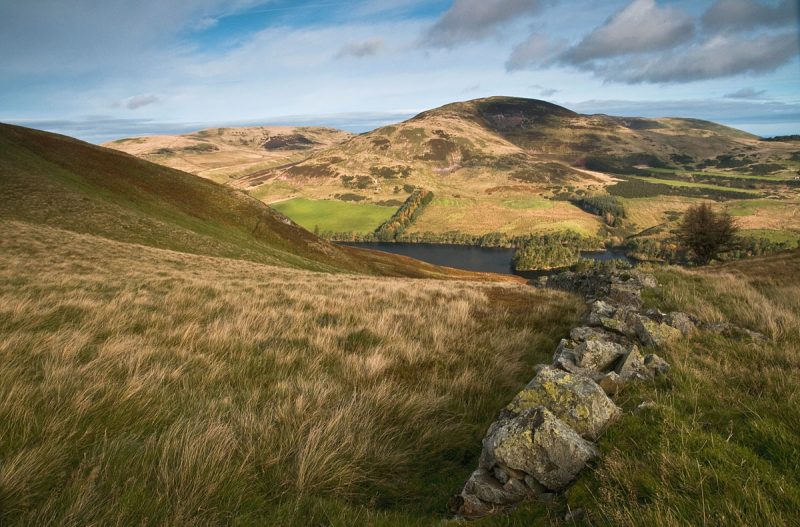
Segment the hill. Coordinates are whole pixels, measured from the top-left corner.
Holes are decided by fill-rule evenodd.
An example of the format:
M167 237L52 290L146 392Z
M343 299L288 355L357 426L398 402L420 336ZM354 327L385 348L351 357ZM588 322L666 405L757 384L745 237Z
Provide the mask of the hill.
M0 125L0 221L19 221L105 237L113 240L196 254L244 259L262 263L321 271L350 272L412 276L468 277L473 275L427 265L413 260L333 245L298 227L290 220L248 195L205 179L161 166L118 152L54 134L8 125Z
M261 126L259 127L219 128L206 129L184 135L172 136L167 135L126 138L106 143L102 146L122 151L167 166L205 177L222 183L233 177L304 159L311 153L345 141L352 135L344 131L320 127Z
M434 192L433 200L403 232L408 241L462 241L497 233L508 237L567 231L614 242L653 228L668 230L689 204L712 200L735 212L751 235L764 240L800 238L800 219L797 215L800 152L792 141L766 141L747 133L707 121L678 118L653 119L602 115L583 115L545 101L504 97L494 97L450 104L424 112L407 121L352 137L329 147L302 153L296 160L276 166L247 170L226 182L279 209L309 229L334 232L342 239L355 238L374 231L419 188ZM625 217L610 222L583 198L611 196L625 211Z
M313 153L305 160L239 177L230 183L268 202L302 198L379 204L403 201L414 187L433 191L436 198L408 233L444 233L452 231L470 234L501 232L513 235L569 229L589 235L603 234L603 220L571 204L565 197L571 194L605 194L612 184L626 179L627 186L642 187L637 178L658 175L659 179L650 179L649 195L682 195L679 211L696 197L716 199L715 189L732 189L729 198L747 198L748 189L766 187L767 195L799 169L796 146L785 142L766 143L755 136L707 121L674 118L654 119L600 115L582 115L545 101L500 97L451 104L425 112L405 122L356 136L331 148ZM642 230L666 221L664 214L639 223L631 229ZM630 208L650 212L652 203L642 206L634 200Z

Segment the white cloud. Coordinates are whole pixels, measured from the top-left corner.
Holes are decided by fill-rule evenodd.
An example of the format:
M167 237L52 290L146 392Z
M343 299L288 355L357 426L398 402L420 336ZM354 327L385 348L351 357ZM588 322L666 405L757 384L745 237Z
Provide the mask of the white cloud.
M773 71L798 55L798 34L793 32L778 34L768 34L753 38L749 37L716 36L685 49L677 49L670 53L652 56L640 61L636 60L610 66L606 71L599 70L605 79L616 79L630 83L674 83L727 77L745 74L761 74Z
M565 53L564 60L574 64L581 64L594 60L671 48L692 38L694 31L694 22L689 15L676 7L668 6L661 7L653 0L635 0L611 17L602 25L584 37L580 43Z
M457 45L483 39L495 33L503 24L541 12L546 7L552 4L554 0L455 0L452 6L425 34L423 38L423 44L433 47L453 48Z

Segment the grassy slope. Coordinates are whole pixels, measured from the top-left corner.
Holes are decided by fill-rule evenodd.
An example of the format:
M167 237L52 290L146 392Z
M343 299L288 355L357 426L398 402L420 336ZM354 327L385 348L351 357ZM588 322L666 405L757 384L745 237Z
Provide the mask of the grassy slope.
M430 266L413 260L332 245L291 224L282 216L252 197L204 179L147 162L128 155L53 134L7 125L0 125L0 218L53 226L83 233L95 234L116 240L198 254L246 259L264 263L323 271L349 271L376 274L441 277L471 275Z
M147 160L221 182L227 181L233 177L258 171L301 160L316 150L324 149L347 139L351 134L343 131L321 127L262 126L262 127L215 128L175 136L153 136L129 138L108 142L104 146L142 157Z
M587 475L571 497L572 505L588 507L594 525L658 526L701 525L797 525L800 495L800 359L800 253L796 252L773 257L746 261L694 271L668 269L658 273L664 287L649 294L649 303L664 309L684 310L711 322L725 320L769 335L770 343L755 343L702 333L690 340L673 345L662 353L673 365L674 371L669 383L645 386L626 394L623 404L629 410L644 399L658 402L657 408L636 416L629 415L602 440L605 457L594 474Z
M331 200L310 200L302 198L297 198L276 203L270 206L292 219L300 225L310 231L314 231L318 227L320 231L369 233L376 229L395 212L396 208L381 206L369 203L349 203Z
M531 366L546 359L582 309L582 303L568 295L509 284L376 278L306 272L255 263L151 248L19 221L0 220L0 479L0 523L4 525L394 525L437 524L446 517L446 503L475 466L482 436L495 413L532 375Z

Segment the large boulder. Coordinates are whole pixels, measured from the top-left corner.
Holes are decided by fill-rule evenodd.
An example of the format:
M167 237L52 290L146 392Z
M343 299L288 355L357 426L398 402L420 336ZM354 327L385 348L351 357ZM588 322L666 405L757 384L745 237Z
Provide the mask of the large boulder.
M510 415L517 415L527 410L538 407L544 407L577 432L583 437L594 439L600 436L611 423L620 415L621 411L609 398L597 383L584 375L571 373L551 367L545 367L540 369L534 378L513 400L505 409Z
M563 490L571 483L588 462L599 455L596 447L559 419L544 406L528 409L515 416L495 421L483 441L483 451L481 457L481 469L490 470L499 464L524 473L534 481L553 491Z
M661 347L682 337L681 331L665 323L655 321L643 316L635 317L634 329L637 337L644 346Z

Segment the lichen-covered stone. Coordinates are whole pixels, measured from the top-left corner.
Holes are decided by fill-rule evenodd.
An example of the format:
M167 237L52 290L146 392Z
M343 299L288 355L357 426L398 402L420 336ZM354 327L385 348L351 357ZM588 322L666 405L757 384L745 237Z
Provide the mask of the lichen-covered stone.
M594 439L600 436L612 421L620 415L621 411L608 397L604 391L591 379L583 375L570 373L551 367L545 367L540 370L535 377L514 399L505 409L511 414L519 414L526 410L541 406L545 407L557 417L572 428L582 436Z
M601 373L606 371L610 368L622 357L627 353L626 348L617 343L603 340L588 340L577 345L572 352L575 363L578 367L591 372Z
M657 322L643 316L636 317L634 329L639 340L646 346L652 346L661 347L680 338L682 335L680 331L664 323Z
M618 364L615 371L623 381L640 380L645 380L653 376L650 371L644 364L644 359L637 346L632 346L628 353Z
M596 447L573 430L544 407L527 409L518 415L497 421L493 424L483 442L484 457L525 473L547 488L556 491L564 489L572 481L588 462L599 455Z
M615 311L615 308L606 302L600 300L596 300L590 304L590 311L587 322L590 326L600 326L603 318L609 318L613 316Z

